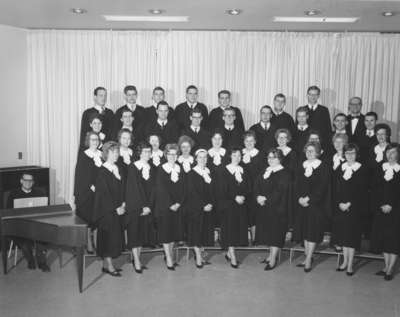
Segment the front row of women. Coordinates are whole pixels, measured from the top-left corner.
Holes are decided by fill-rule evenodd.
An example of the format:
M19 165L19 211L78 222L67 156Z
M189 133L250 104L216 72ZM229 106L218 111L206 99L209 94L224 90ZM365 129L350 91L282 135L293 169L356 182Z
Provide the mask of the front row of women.
M176 263L172 253L174 243L185 240L189 246L194 246L196 265L200 269L205 263L202 254L203 247L214 246L214 235L215 219L219 218L221 230L221 246L227 250L225 257L233 268L238 268L239 264L234 248L248 245L248 212L254 207L256 211L255 222L256 228L255 239L259 245L270 245L270 252L265 261L265 271L276 268L278 251L283 247L289 224L293 226L293 239L305 243L305 260L297 265L307 272L311 272L314 250L323 239L324 232L331 231L334 244L343 247L343 261L337 269L353 276L354 251L360 248L362 214L366 208L365 168L357 161L358 147L350 143L344 149L345 160L340 169L332 175L327 163L319 159L321 148L318 142L308 142L304 148L306 160L297 168L294 176L282 163L284 156L280 149L272 148L266 155L267 166L251 185L247 171L241 166L242 150L234 147L230 153L230 162L222 169L213 171L208 168L208 152L204 149L196 150L194 167L186 174L177 159L179 150L176 144L167 144L164 153L166 161L156 169L149 162L153 148L147 143L141 143L138 147L138 161L130 163L126 176L116 164L119 157L119 145L114 142L106 142L102 154L105 162L98 170L95 180L87 180L96 183L92 192L94 199L93 215L89 223L92 228L97 228L97 253L104 259L103 272L120 277L120 270L114 267L111 259L120 256L124 245L123 230L127 230L127 246L132 249L134 270L140 274L144 268L140 260L141 247L150 245L163 244L166 265L169 270L175 270ZM387 281L392 279L394 266L400 250L400 176L399 149L396 144L386 149L386 162L375 170L372 178L374 218L371 240L371 250L384 254L385 266L378 274L384 276ZM95 163L100 158L94 139L88 150Z

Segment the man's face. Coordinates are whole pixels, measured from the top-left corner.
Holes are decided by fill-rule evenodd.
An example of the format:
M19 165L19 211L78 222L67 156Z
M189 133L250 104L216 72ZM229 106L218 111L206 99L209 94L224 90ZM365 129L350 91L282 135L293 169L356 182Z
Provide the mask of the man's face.
M285 99L280 97L276 97L278 98L275 98L273 104L274 102L274 108L276 112L281 112L283 109L285 105Z
M265 123L271 122L270 121L272 117L272 114L270 109L268 108L262 108L260 111L260 120Z
M133 121L134 120L133 115L131 111L127 111L123 112L121 119L123 126L128 127L132 125Z
M192 113L192 114L190 118L191 120L191 124L195 127L199 127L201 123L202 119L202 115L199 113L196 112Z
M34 184L34 180L32 175L23 175L23 176L20 181L21 185L24 190L29 191L31 190Z
M153 92L153 100L155 103L159 103L160 101L164 101L165 95L163 91L161 90L157 90Z
M167 105L159 105L157 110L158 118L161 120L165 120L167 119L169 110Z
M223 93L221 94L220 95L218 99L219 105L223 107L228 107L230 104L230 95L228 94Z
M351 114L358 115L360 113L362 106L362 105L361 101L357 98L351 98L349 102L348 109Z
M346 117L342 116L339 116L335 118L334 123L335 126L337 130L344 130L346 126L347 121Z
M197 89L191 88L191 90L190 88L186 94L186 98L189 103L193 104L197 102L198 94L198 93Z
M374 116L366 116L364 121L366 129L371 130L373 130L375 128L376 124L376 120Z
M302 125L302 126L307 124L308 116L306 112L304 111L299 111L297 114L296 118L299 124Z
M313 105L317 103L320 95L319 94L318 90L314 90L312 89L308 92L307 96L308 100L308 104L309 103Z
M137 98L137 92L133 90L129 90L125 95L125 99L128 104L136 104Z
M94 100L95 104L103 107L106 103L107 99L107 92L104 90L98 90L97 93L98 94L94 96Z
M231 111L227 110L229 111L224 111L223 119L226 125L230 126L233 125L235 118L235 113L232 111Z

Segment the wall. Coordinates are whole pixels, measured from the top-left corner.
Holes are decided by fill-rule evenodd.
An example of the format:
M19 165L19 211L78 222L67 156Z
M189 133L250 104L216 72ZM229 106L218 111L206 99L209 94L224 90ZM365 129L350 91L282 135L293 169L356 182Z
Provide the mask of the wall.
M0 167L23 165L26 164L27 134L27 130L26 126L27 122L27 108L26 104L27 96L27 30L1 25L0 26L0 97L0 142L1 146L0 163ZM18 159L18 152L22 152L22 159Z

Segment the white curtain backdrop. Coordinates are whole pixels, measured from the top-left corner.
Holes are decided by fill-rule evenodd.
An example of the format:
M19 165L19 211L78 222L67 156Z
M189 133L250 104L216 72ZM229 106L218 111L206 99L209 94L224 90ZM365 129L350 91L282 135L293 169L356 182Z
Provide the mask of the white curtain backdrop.
M84 109L92 106L92 91L97 86L105 86L109 92L108 106L114 110L123 103L122 89L127 84L137 85L139 92L139 103L147 106L150 102L152 89L158 84L166 89L168 102L173 106L184 100L186 86L193 83L199 87L200 100L206 103L210 109L217 104L217 91L228 88L233 94L233 104L241 107L247 127L257 121L259 106L272 103L273 95L282 91L287 97L287 111L292 114L298 106L306 104L306 90L309 85L319 85L322 91L321 102L330 108L332 116L338 112L347 112L348 97L361 96L364 102L363 113L372 110L377 112L381 121L389 123L393 130L393 139L397 140L399 136L398 122L400 105L400 36L392 34L361 33L290 33L210 31L83 31L32 30L28 35L28 164L48 165L51 169L51 203L73 202L73 179L77 153L80 118Z

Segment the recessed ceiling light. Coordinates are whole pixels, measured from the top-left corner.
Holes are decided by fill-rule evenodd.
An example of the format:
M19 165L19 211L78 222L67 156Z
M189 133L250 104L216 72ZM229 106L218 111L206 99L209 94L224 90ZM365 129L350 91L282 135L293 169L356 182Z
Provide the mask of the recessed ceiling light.
M103 15L103 17L108 21L121 22L188 22L190 17L186 16L133 16L111 15Z
M159 9L151 9L148 11L152 14L157 15L161 14L165 12L165 10Z
M79 14L83 14L87 13L87 10L82 8L73 8L70 10L72 13Z
M360 17L273 17L273 21L276 22L290 22L321 23L354 23L358 21Z
M321 11L316 9L310 9L312 10L308 10L303 13L307 16L313 16L321 14Z
M390 11L386 11L382 12L382 15L385 17L391 17L395 15L394 12Z
M242 13L242 10L240 9L228 9L230 10L226 10L226 13L230 15L238 15Z

